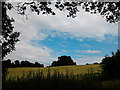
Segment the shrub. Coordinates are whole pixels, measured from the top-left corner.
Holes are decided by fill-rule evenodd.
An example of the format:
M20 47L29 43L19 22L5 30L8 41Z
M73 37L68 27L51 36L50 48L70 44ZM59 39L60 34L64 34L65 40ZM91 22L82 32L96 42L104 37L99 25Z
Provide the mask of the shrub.
M101 63L102 71L102 73L103 75L109 78L113 78L111 79L116 78L120 78L120 52L118 49L116 53L113 53L112 51L112 56L105 56L105 59L104 57Z

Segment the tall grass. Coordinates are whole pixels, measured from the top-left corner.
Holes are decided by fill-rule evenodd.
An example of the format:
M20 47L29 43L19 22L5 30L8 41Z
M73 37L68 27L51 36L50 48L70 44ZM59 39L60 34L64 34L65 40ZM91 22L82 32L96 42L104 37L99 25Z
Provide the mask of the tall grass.
M28 73L23 73L22 77L19 77L19 76L16 78L10 77L4 81L3 82L3 89L10 88L24 88L22 89L26 88L30 88L28 89L35 88L57 88L55 89L62 88L79 88L84 89L88 88L86 89L97 88L113 88L115 89L120 88L120 80L111 81L107 80L107 81L103 79L102 75L100 73L96 73L91 69L93 68L89 69L88 68L88 73L82 74L74 74L74 71L66 70L66 72L64 73L58 71L60 70L53 70L55 71L51 73L51 69L49 67L48 70L45 74L43 70L39 70L38 72L33 72L29 71Z
M100 65L75 65L71 66L63 66L53 67L49 67L50 69L51 74L53 72L54 73L56 69L64 74L66 73L66 70L70 71L74 71L74 74L79 74L88 73L88 69L92 68L94 72L98 72L96 71L101 70ZM24 70L24 73L26 73L30 71L34 72L38 72L39 69L44 71L44 74L48 72L48 67L44 68L39 68L35 67L37 68L29 67L23 67L21 68L10 68L8 69L9 73L8 76L15 77L17 77L19 74L19 77L23 77L22 76Z

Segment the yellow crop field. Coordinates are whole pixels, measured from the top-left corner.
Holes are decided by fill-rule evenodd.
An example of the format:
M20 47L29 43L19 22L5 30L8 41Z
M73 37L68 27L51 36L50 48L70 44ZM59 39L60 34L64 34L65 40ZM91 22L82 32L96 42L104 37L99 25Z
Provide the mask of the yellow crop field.
M31 67L25 67L13 68L9 68L8 72L9 70L8 78L10 76L11 77L15 77L19 76L19 77L23 76L23 72L25 74L29 72L35 72L42 71L44 73L48 72L49 69L51 73L52 73L56 71L60 71L59 72L64 74L64 73L68 72L74 74L75 75L79 74L83 74L91 72L95 72L94 73L99 71L100 70L100 66L98 65L75 65L71 66L64 66L50 67L41 68Z

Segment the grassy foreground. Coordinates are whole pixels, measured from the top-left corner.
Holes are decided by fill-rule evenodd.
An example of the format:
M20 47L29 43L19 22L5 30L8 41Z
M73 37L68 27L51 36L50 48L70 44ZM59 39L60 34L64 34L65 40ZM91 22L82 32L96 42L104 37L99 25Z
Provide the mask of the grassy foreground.
M70 72L74 74L75 75L79 74L83 74L93 71L94 72L98 72L99 69L100 71L100 66L98 65L75 65L71 66L62 66L54 67L40 68L33 67L29 68L31 67L27 67L13 68L9 68L8 72L9 71L8 77L14 77L14 78L19 76L19 77L23 76L23 72L24 74L30 72L28 71L34 72L43 71L44 75L45 74L49 71L47 70L50 69L50 72L53 73L57 70L58 71L64 74L67 72Z
M7 80L3 81L3 89L9 89L7 88L15 89L19 88L23 89L26 88L31 89L31 88L35 89L35 88L39 89L44 88L44 89L51 88L59 89L60 88L71 88L76 89L74 88L79 88L83 90L84 89L91 89L93 88L98 89L98 88L102 89L106 89L111 88L114 90L119 90L120 88L120 80L109 80L105 79L100 73L96 72L101 69L100 68L99 65L80 65L76 66L65 66L59 67L41 68L14 68L9 69L9 76ZM10 76L11 73L11 78ZM23 72L24 70L24 74Z

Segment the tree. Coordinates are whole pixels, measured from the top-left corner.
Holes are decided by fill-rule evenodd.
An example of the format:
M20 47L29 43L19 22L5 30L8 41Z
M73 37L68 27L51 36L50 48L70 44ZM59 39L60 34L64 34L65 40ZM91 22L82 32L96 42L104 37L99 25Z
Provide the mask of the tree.
M54 62L50 65L53 66L59 66L72 65L76 65L76 62L73 62L73 61L70 56L60 56L62 57L58 57L58 61L52 61Z
M15 68L15 65L12 61L11 66L13 68Z
M94 62L93 65L98 65L99 63L98 62Z
M2 61L2 79L4 80L6 77L8 73L8 68L11 67L11 60L9 59L7 60Z
M67 10L68 12L67 18L68 17L70 17L75 18L77 13L78 12L79 12L78 6L81 6L83 10L84 9L87 12L91 12L89 13L94 14L98 13L103 17L105 18L107 22L114 23L119 21L120 19L120 1L116 2L72 2L74 1L66 2L58 1L55 3L55 7L59 10L62 11ZM40 13L45 14L50 14L54 15L56 14L50 6L53 3L49 1L44 2L40 2L30 1L32 2L18 3L16 7L17 7L18 14L25 15L26 15L26 11L28 6L29 6L32 12L36 12L39 16Z
M53 61L51 65L52 66L57 66L57 64L58 66L57 61Z
M20 63L17 59L15 62L15 67L20 67Z
M7 14L7 9L11 9L11 4L8 3L7 5L5 2L2 2L2 60L8 53L9 55L11 51L12 52L14 49L15 51L15 44L20 40L18 38L20 34L19 32L13 32L14 26L13 27L12 22L14 22L14 19L9 17Z
M91 65L88 63L84 64L87 65Z
M4 57L8 54L10 54L14 49L15 51L15 44L20 40L18 38L20 34L19 32L13 32L13 28L14 28L12 24L13 21L14 23L14 19L9 17L7 14L7 9L11 9L11 4L8 3L7 5L5 2L2 2L2 40L1 38L2 46L2 59L4 59ZM10 66L7 66L3 61L2 68L2 77L4 80L7 74L7 71L9 67Z
M25 65L25 61L21 61L21 67L24 67Z
M6 62L7 66L10 67L11 67L11 60L9 58Z
M35 62L35 66L38 67L40 64L37 62Z
M21 64L19 66L18 63L16 67L20 67L18 66L23 67L44 67L44 65L37 62L33 63L30 62L26 60L25 61L21 61ZM16 62L16 61L15 60L15 62ZM17 62L18 62L18 61L17 60Z
M112 52L112 56L105 56L105 58L103 58L101 64L102 70L102 74L107 77L112 78L119 78L120 80L120 50L116 50L118 51L115 53Z
M37 62L35 62L34 66L35 64L35 67L44 67L44 65Z

